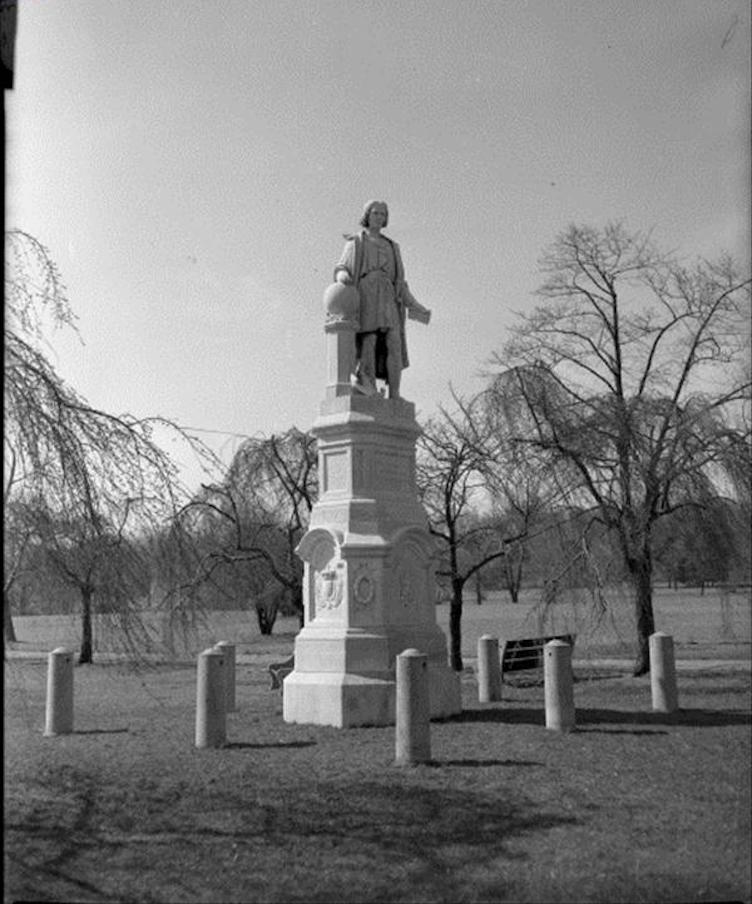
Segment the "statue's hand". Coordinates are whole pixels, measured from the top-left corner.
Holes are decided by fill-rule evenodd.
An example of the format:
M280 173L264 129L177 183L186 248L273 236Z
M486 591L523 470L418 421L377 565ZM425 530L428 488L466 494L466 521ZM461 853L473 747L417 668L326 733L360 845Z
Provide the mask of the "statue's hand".
M407 315L409 319L414 320L426 325L430 322L431 314L431 310L419 304L415 304L407 308Z
M349 274L344 270L339 270L336 275L336 281L342 284L347 285L351 284L352 280Z

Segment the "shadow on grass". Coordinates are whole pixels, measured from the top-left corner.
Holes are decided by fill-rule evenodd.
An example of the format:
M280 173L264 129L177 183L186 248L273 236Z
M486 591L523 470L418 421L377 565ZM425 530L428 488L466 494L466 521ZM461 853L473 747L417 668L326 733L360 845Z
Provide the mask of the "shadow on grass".
M680 709L674 713L640 712L597 709L581 709L577 708L577 720L579 724L616 724L699 727L717 727L752 724L752 714L741 710L689 709Z
M622 725L655 726L718 727L736 725L752 725L752 713L743 710L681 709L673 713L668 714L649 711L623 711L598 708L584 708L576 707L576 721L578 726L610 724ZM545 712L543 708L510 707L504 708L500 706L481 710L466 710L443 721L458 723L466 722L540 725L545 727Z
M86 735L109 734L113 734L128 733L130 729L127 727L122 728L106 729L95 729L75 730L71 733L75 735Z
M119 825L111 819L115 802L103 794L96 778L71 769L65 776L75 795L62 814L66 831L49 828L58 810L35 812L33 820L16 825L11 856L15 858L13 897L31 900L124 900L114 892L121 878L87 862L85 852L105 847L112 862L136 849L142 873L149 877L149 897L141 900L167 900L168 889L174 893L176 879L191 887L191 900L217 900L216 865L219 850L239 853L232 877L225 876L227 900L339 902L380 902L393 900L396 887L403 901L515 900L515 873L529 868L524 839L547 834L557 828L580 825L583 819L537 803L513 785L474 792L435 785L426 771L390 772L380 781L331 780L309 784L295 780L264 787L257 782L237 783L206 799L204 790L185 808L173 808L166 823L164 808L145 798L136 841L131 824ZM181 864L179 874L166 868L161 841L167 833L174 858ZM475 875L470 890L460 864L472 864ZM46 784L51 797L59 794L60 774ZM377 866L363 883L364 863ZM247 884L253 884L253 897L239 897ZM195 819L199 808L210 823ZM500 860L510 864L501 874ZM459 760L460 764L492 762Z
M668 734L667 730L655 729L621 729L595 728L583 727L580 723L576 727L576 731L592 734L621 735L646 736L664 736Z
M432 761L432 765L439 767L448 766L473 767L488 767L501 766L514 767L531 766L540 767L544 765L542 762L532 761L491 759L483 759L467 758L465 759L441 760Z
M241 807L247 825L233 828L231 840L240 846L254 846L263 838L266 861L254 859L258 900L336 902L441 901L514 899L513 872L527 867L528 856L521 846L525 838L544 835L557 828L582 824L582 818L542 806L512 787L476 793L435 785L429 777L439 763L421 764L429 770L391 770L383 782L322 782L313 787L278 787L262 796L257 793ZM472 864L479 877L474 880L471 895L458 863ZM523 764L512 760L456 760L457 765ZM361 876L364 862L378 865L364 886ZM278 849L286 859L275 864L267 853ZM500 876L500 860L509 863L511 876ZM293 862L284 852L291 850L297 852Z
M482 709L467 709L456 715L447 717L440 721L446 724L467 723L493 723L545 725L545 713L542 708L538 709L517 707L512 708L504 707L501 703L499 707L490 707Z
M573 675L573 684L586 684L598 681L611 681L626 677L631 674L627 669L615 670L593 671L584 670ZM542 680L538 686L543 686Z
M254 743L246 742L231 742L224 744L222 749L226 750L239 749L267 749L290 748L304 748L312 746L316 746L317 741L293 741L289 742Z

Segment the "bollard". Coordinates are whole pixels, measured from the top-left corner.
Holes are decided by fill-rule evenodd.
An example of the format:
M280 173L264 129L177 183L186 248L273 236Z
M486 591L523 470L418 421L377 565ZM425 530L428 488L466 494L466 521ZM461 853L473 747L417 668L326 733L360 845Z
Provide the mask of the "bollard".
M45 727L44 736L53 736L73 732L73 652L61 647L49 652L48 661L48 672Z
M216 643L214 648L224 654L225 658L226 703L225 709L227 713L235 712L237 708L236 705L236 649L234 644L226 641L221 641Z
M478 640L478 696L479 702L484 703L502 700L502 680L498 638L484 633Z
M656 632L650 636L649 643L652 707L655 712L672 713L678 709L678 699L673 641L673 637L662 632Z
M552 640L544 646L544 683L546 728L564 732L572 731L575 726L575 714L571 657L572 647L561 640Z
M225 658L223 653L212 647L200 653L198 659L195 746L201 748L222 747L226 739L226 724L225 707L226 703Z
M423 762L429 762L431 758L430 741L430 713L427 656L415 649L408 649L396 657L396 710L395 761L397 765L410 765Z

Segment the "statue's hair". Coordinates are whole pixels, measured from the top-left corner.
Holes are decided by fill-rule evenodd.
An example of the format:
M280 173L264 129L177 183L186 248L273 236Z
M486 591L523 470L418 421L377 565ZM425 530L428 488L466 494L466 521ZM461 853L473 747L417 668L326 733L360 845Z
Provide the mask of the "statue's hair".
M378 204L383 205L386 211L386 214L384 226L388 226L389 214L388 206L385 201L373 200L369 200L364 206L362 215L359 221L359 225L364 228L368 226L368 220L372 207Z

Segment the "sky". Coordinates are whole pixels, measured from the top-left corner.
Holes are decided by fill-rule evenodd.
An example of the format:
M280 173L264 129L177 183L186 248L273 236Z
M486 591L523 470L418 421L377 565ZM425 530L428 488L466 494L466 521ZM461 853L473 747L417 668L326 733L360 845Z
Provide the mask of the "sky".
M429 326L408 321L409 366L401 386L421 420L452 404L450 386L462 396L479 390L490 355L501 350L517 312L531 309L541 279L537 262L543 250L571 223L599 226L620 219L633 231L652 229L657 242L689 259L730 252L748 267L750 236L750 8L747 0L226 0L19 0L14 89L6 92L6 227L29 231L46 246L62 273L83 342L62 331L50 337L49 355L58 372L92 404L115 414L160 415L192 428L227 460L242 438L312 427L324 395L326 366L322 299L345 241L368 199L386 200L391 215L386 233L399 243L412 293L433 312ZM183 449L174 449L189 485L202 477Z

